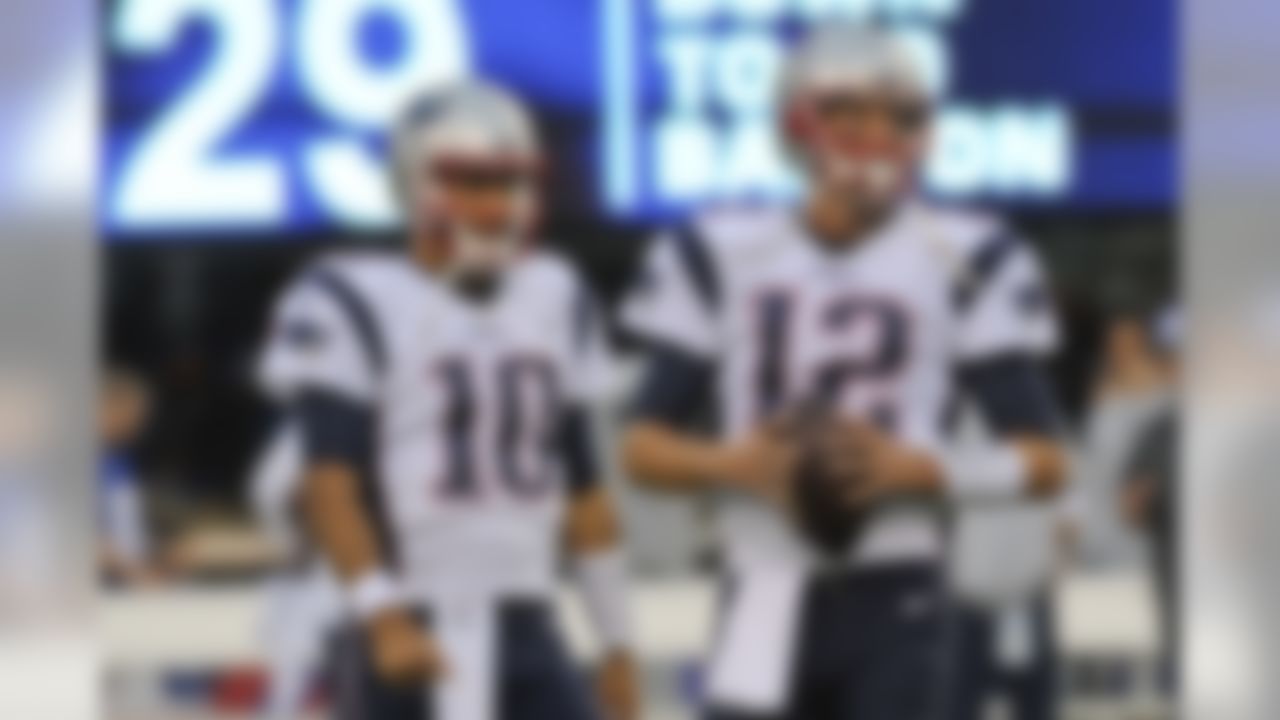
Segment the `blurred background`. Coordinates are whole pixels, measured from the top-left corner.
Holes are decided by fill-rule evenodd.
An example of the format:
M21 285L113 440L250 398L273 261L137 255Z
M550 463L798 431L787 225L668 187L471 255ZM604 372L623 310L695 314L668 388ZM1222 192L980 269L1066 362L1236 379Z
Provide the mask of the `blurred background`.
M1020 0L213 0L118 0L99 8L101 157L96 221L102 235L98 516L106 715L120 719L255 717L268 706L273 667L305 657L325 609L295 596L280 550L254 520L246 477L274 419L250 378L271 299L303 261L331 246L397 242L381 132L408 90L476 73L507 83L534 106L551 159L544 237L578 265L607 304L624 292L651 231L696 205L784 199L796 191L774 136L771 89L788 42L810 25L841 17L885 21L901 29L948 99L938 119L926 189L939 200L991 207L1005 213L1041 249L1053 277L1066 338L1054 368L1076 455L1073 491L1054 518L1053 556L1045 578L1054 596L1064 707L1080 720L1169 717L1159 604L1152 568L1173 534L1129 475L1142 453L1174 453L1149 434L1169 411L1183 333L1179 305L1177 8L1164 0L1039 2ZM614 474L629 532L642 629L663 627L646 639L650 718L690 717L710 602L699 572L708 561L699 509L640 494ZM618 336L614 402L625 396L630 378L626 338ZM303 707L318 713L325 699L319 674L305 682ZM616 405L600 413L605 434L619 417Z

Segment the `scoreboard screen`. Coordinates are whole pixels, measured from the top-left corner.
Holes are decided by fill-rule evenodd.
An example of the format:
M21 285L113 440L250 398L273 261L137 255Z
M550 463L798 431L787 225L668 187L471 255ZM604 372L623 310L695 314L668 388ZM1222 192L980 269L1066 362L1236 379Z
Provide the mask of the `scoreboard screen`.
M1166 208L1176 202L1176 5L1165 0L1078 0L1033 3L1012 0L118 0L107 3L102 28L106 60L101 221L110 238L223 236L386 226L395 221L382 133L409 91L473 75L485 75L512 87L534 107L556 170L551 196L557 210L619 220L659 219L705 201L785 197L798 187L776 141L771 106L775 81L789 43L808 27L840 19L882 22L902 34L945 99L936 122L934 150L924 174L929 191L945 197L1071 209Z

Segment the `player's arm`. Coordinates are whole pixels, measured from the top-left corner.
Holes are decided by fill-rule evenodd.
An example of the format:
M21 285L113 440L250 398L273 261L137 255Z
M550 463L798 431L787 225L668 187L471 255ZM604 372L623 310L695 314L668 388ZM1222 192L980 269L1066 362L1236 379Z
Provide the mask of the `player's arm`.
M1060 441L1060 417L1042 361L1057 343L1057 331L1038 259L1026 244L1004 234L979 245L966 277L971 281L956 292L955 378L962 397L977 408L997 441L973 447L932 449L914 448L864 425L843 442L862 446L862 452L846 453L846 460L874 480L861 492L875 496L887 485L890 492L944 495L962 500L1002 500L1051 497L1059 493L1066 481L1066 454Z
M724 486L744 487L768 496L780 485L779 479L786 476L795 459L795 450L780 430L765 425L737 441L727 442L712 438L693 429L709 403L714 379L714 368L710 363L674 348L658 346L650 349L645 369L633 403L632 418L623 436L622 455L625 468L632 477L649 488L668 492L693 492Z
M948 479L958 492L985 495L1045 498L1058 495L1066 484L1067 470L1067 455L1061 439L1061 416L1041 359L1027 354L1013 354L972 363L961 370L961 383L964 392L974 403L997 438L996 445L974 451L969 456L949 459L951 475Z
M625 558L622 549L622 530L615 507L602 482L587 412L578 405L563 410L560 428L561 455L570 487L570 496L564 526L564 542L570 556L574 581L602 650L597 676L597 693L611 720L636 720L639 716L640 696L630 609L628 601L629 587Z
M978 408L996 441L957 449L928 450L914 446L864 421L836 422L824 429L823 447L829 469L848 480L851 501L857 506L891 496L952 496L962 500L1000 500L1056 497L1066 480L1066 454L1059 437L1059 415L1040 362L1034 357L1017 355L970 364L959 373L964 396Z
M369 479L360 477L362 460L368 453L369 411L355 402L322 389L307 389L301 393L294 410L304 433L307 456L300 496L300 504L307 526L340 580L348 586L367 576L381 572L385 565L360 488Z
M1044 362L1058 344L1058 329L1043 268L1032 246L1003 230L977 246L965 275L969 283L957 288L956 380L963 397L974 403L998 442L945 458L948 492L959 499L998 500L1026 497L1044 498L1058 495L1066 484L1067 462L1061 439L1061 417Z
M1066 483L1067 461L1061 438L1061 417L1043 361L1058 345L1058 330L1045 273L1033 248L1007 229L999 229L974 247L954 294L956 329L955 341L956 378L961 395L977 408L997 441L983 446L944 452L943 466L947 494L960 500L998 500L1056 497Z
M301 482L295 497L310 540L315 543L343 585L350 614L366 626L378 674L389 680L417 680L441 668L433 642L412 620L386 563L387 559L374 528L373 513L363 489L376 480L367 474L373 451L373 401L377 371L372 344L361 330L360 322L332 289L339 280L330 274L322 283L315 274L305 273L286 292L277 307L258 369L259 381L270 396L289 411L301 434Z
M374 479L365 476L372 447L372 421L370 411L358 403L324 389L308 388L299 393L294 409L304 437L306 464L298 501L306 527L347 592L349 608L367 626L377 670L386 680L408 683L433 679L444 669L441 658L434 644L409 612L392 575L388 572L387 558L379 542L365 494L360 488Z
M731 485L777 501L782 478L787 475L795 454L784 433L768 424L726 443L696 429L701 415L712 406L716 356L723 350L723 336L717 320L720 288L713 252L698 228L692 225L652 241L635 290L622 305L621 319L626 329L646 343L648 354L622 442L622 459L629 476L650 489L674 492L694 492Z

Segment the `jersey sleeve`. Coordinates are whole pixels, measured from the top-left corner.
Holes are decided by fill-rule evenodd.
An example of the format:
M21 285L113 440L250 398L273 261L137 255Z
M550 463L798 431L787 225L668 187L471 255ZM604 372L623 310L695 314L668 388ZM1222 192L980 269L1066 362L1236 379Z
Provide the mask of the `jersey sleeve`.
M285 402L296 399L301 390L322 390L356 401L365 402L373 398L375 373L369 362L368 352L356 323L338 298L323 285L304 278L286 291L275 309L257 368L258 381L266 393L278 401Z
M714 273L705 244L696 236L686 231L660 237L651 243L634 287L621 306L621 322L626 330L646 341L668 346L701 359L711 359L720 345L714 311Z
M953 299L957 316L955 350L960 362L966 363L1015 354L1043 357L1054 353L1059 341L1059 331L1046 276L1037 255L1029 245L1013 236L999 236L979 247L970 260L958 283Z

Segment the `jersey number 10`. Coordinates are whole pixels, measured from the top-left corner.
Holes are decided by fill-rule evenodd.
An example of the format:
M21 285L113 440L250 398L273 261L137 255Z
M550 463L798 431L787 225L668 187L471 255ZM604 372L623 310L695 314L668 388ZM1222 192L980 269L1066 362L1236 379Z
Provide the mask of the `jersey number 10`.
M446 396L440 425L443 431L444 473L440 491L445 498L456 500L475 500L489 488L496 486L519 498L532 499L545 494L553 486L558 392L554 370L548 363L538 358L522 356L501 360L496 369L492 408L480 403L477 382L484 377L462 358L450 358L437 365L437 372ZM477 455L482 452L492 460L497 482L488 480ZM478 447L480 438L487 440L488 447ZM482 434L476 431L483 427L489 431Z

